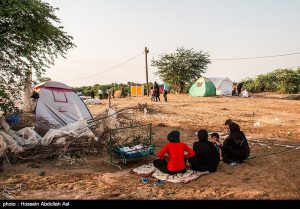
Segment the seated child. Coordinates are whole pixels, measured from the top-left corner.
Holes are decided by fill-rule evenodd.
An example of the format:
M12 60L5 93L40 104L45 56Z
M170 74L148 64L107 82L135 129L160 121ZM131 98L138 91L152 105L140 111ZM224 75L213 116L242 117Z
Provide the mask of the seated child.
M212 133L211 136L211 140L214 144L219 153L221 159L222 155L222 149L221 151L222 143L220 141L220 137L218 133Z

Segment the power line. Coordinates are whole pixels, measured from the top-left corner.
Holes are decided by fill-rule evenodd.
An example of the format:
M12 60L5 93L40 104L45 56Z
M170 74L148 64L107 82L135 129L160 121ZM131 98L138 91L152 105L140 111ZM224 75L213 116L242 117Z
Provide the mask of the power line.
M280 54L274 55L260 56L248 57L232 58L211 58L211 60L220 61L228 61L243 60L260 59L268 58L281 57L287 56L300 55L300 52L296 52L294 53ZM159 56L161 55L157 53L149 52L153 54L154 55Z
M125 64L126 64L131 61L144 54L144 52L143 52L139 54L119 64L105 70L97 73L82 77L75 79L63 81L60 82L68 82L80 80L85 79L101 74L115 69Z
M278 57L291 56L296 55L300 55L300 52L294 52L296 53L282 54L274 55L260 56L250 57L234 58L220 58L210 59L213 60L217 60L215 61L220 60L224 61L239 60L243 60L258 59L271 58Z

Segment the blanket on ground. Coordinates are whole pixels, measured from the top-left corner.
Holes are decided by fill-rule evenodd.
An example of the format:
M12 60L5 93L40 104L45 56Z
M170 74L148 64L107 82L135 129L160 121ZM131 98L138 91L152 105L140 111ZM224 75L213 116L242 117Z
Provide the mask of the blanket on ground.
M194 171L190 169L187 169L187 172L174 175L166 174L162 172L155 168L153 164L152 163L148 165L143 165L131 170L131 174L132 173L139 176L146 177L152 177L157 179L174 183L188 183L197 179L200 177L209 173L208 171L206 172L202 172Z

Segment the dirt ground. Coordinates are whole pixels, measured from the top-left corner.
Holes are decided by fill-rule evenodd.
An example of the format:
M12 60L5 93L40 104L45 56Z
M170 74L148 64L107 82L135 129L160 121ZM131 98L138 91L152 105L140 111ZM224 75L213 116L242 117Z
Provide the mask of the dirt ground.
M82 163L74 165L56 166L56 162L38 163L25 163L12 166L6 164L4 173L0 174L0 186L22 183L22 191L14 198L31 199L174 199L300 199L300 101L278 99L261 95L249 98L216 97L204 98L191 97L186 95L169 95L169 102L151 102L147 97L114 99L112 103L115 108L127 107L147 103L151 111L145 116L141 114L140 119L145 123L153 123L154 143L156 147L156 152L167 142L166 137L167 133L173 129L178 129L181 133L181 140L192 146L196 139L194 134L198 129L203 128L213 131L224 131L224 121L229 118L239 123L249 140L253 158L238 166L232 167L221 162L217 172L201 177L197 180L186 184L167 183L161 187L154 186L154 180L147 184L142 183L140 177L130 174L130 169L146 163L150 163L154 158L153 156L147 158L131 161L126 165L120 164L122 170L103 161L108 156L89 156ZM88 106L95 116L106 109L109 101L105 100L101 105ZM283 145L294 145L297 149L292 149ZM260 123L260 127L253 127L256 122ZM5 196L0 196L2 200Z

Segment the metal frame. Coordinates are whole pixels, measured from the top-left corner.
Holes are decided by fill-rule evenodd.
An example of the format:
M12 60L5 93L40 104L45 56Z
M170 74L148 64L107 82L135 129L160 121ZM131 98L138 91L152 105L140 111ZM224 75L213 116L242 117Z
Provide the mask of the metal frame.
M108 151L110 159L110 163L114 164L113 163L113 161L114 157L119 160L121 159L123 164L127 164L127 162L129 159L124 155L118 156L113 152L114 148L112 141L113 141L112 134L114 131L128 129L137 128L148 127L147 132L147 138L143 143L150 146L151 145L155 148L153 144L152 143L152 124L146 124L144 125L137 125L122 127L117 128L113 129L110 129L109 134L108 147ZM148 156L151 155L151 154L143 156L130 158L131 159L135 159Z

